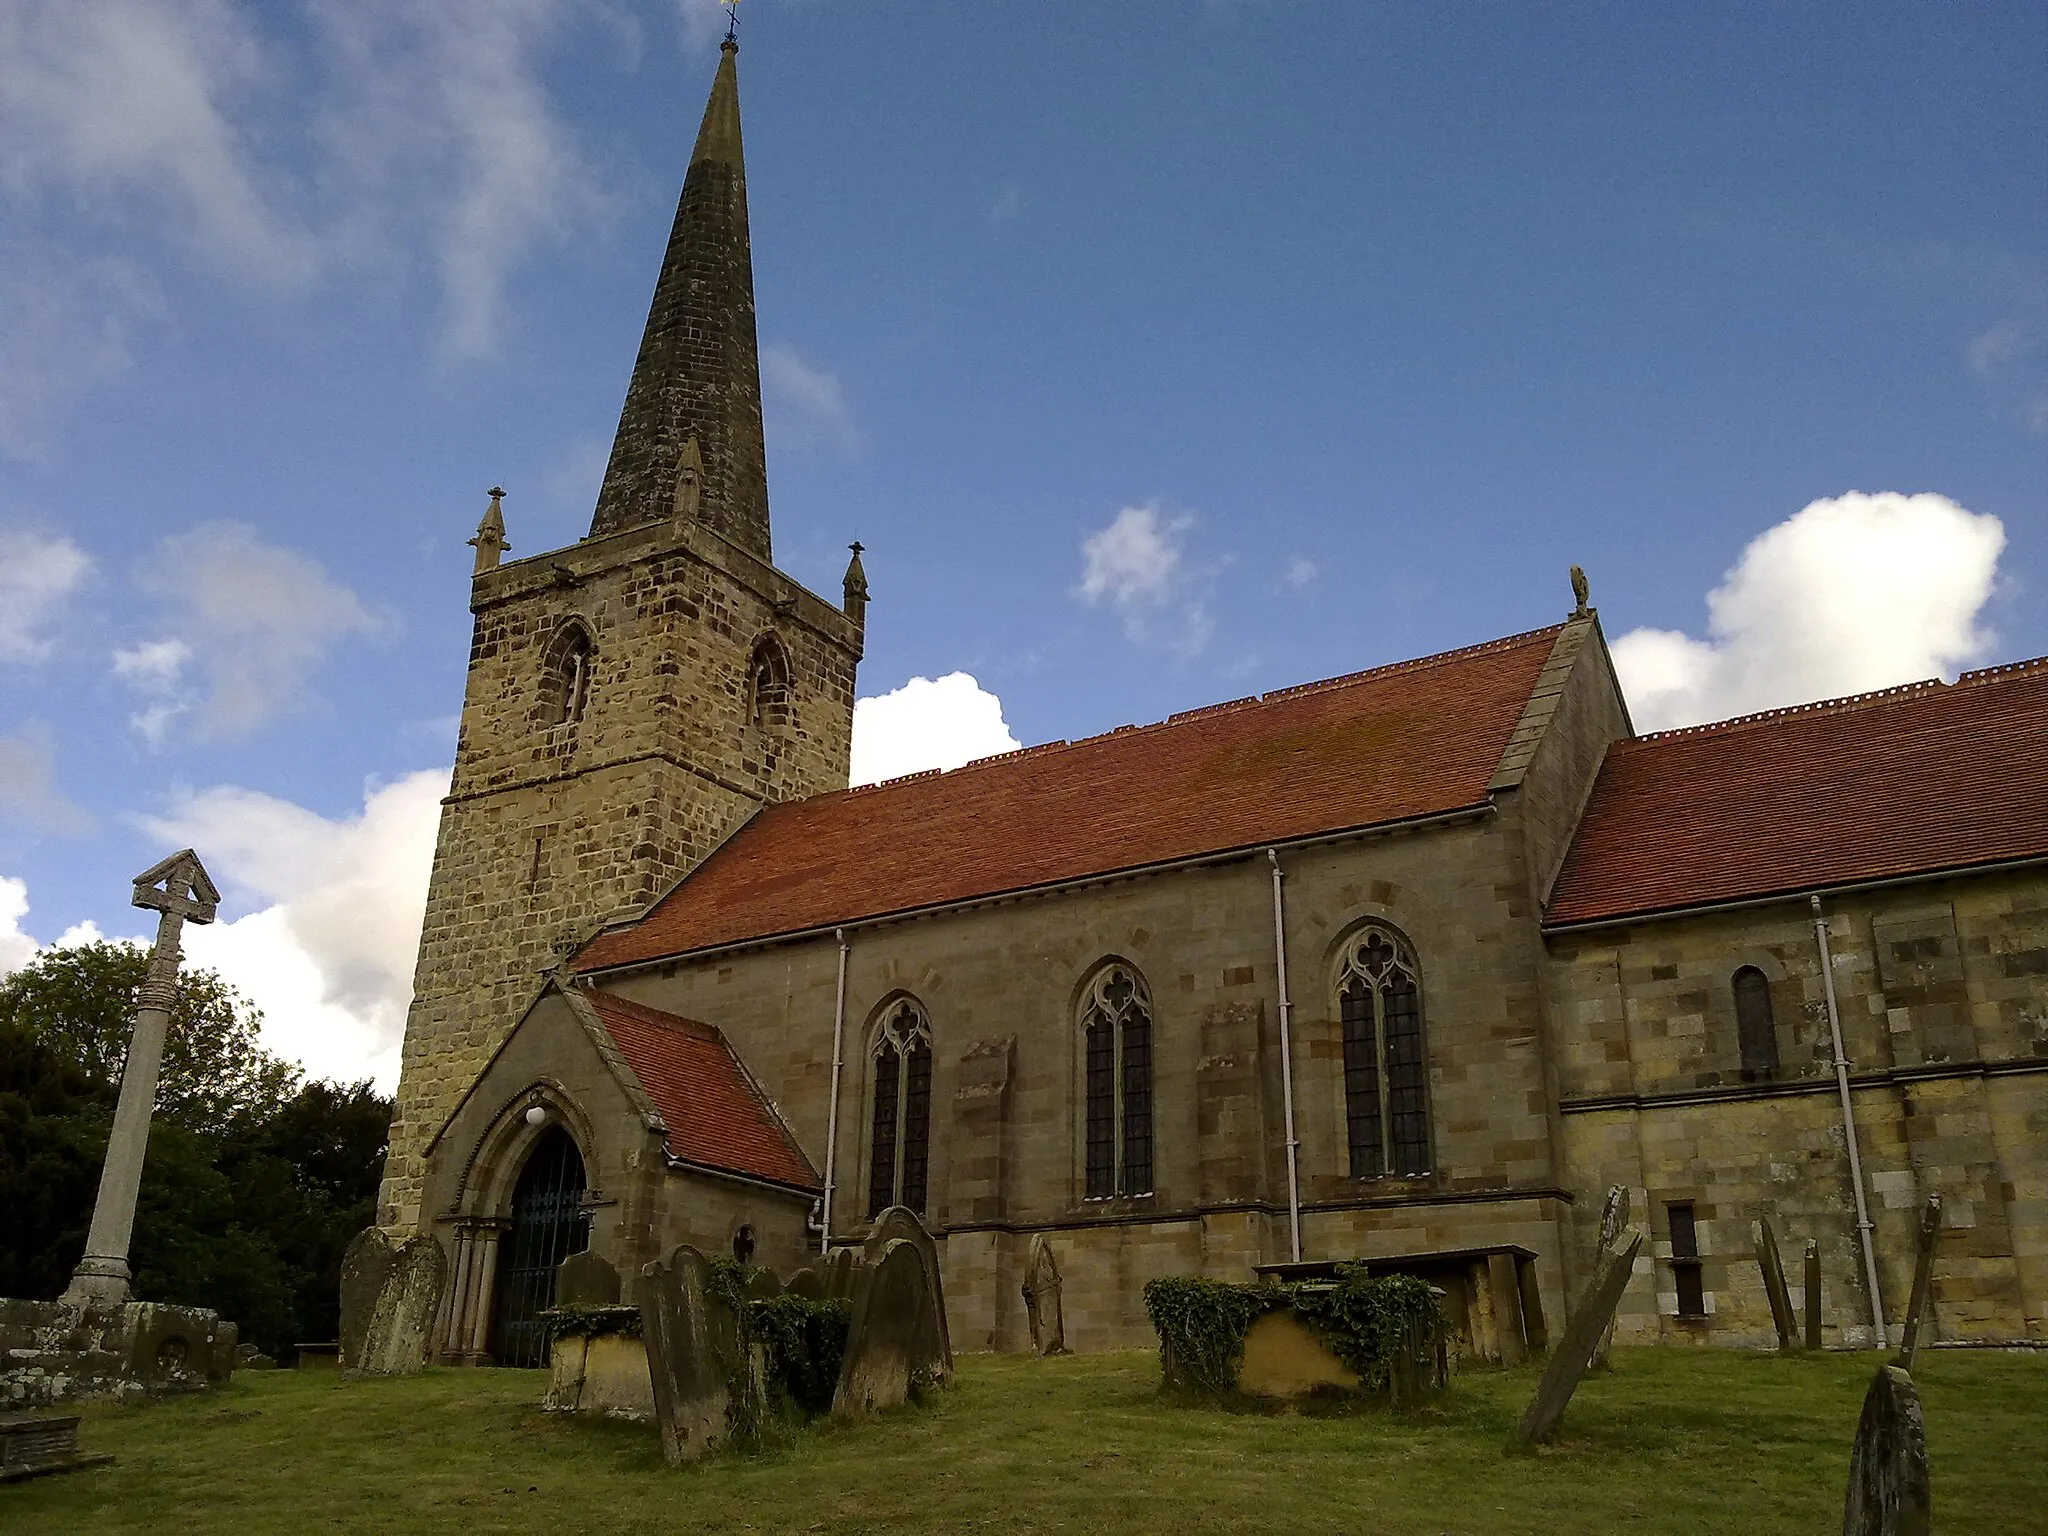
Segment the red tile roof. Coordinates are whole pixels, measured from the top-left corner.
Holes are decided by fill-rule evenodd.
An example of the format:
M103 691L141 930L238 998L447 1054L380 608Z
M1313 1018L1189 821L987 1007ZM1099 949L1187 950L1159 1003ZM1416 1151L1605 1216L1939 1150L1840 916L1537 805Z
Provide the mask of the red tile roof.
M1336 831L1391 823L1481 803L1561 625L1466 649L1180 714L1160 724L1027 749L960 767L764 808L635 925L596 937L575 959L580 970L629 964L712 947Z
M1965 674L1953 686L1934 681L1617 743L1610 750L1548 905L1548 925L1578 923L2048 855L2048 657Z
M812 1191L822 1188L819 1178L780 1118L718 1030L599 990L583 993L666 1124L668 1152L686 1161Z

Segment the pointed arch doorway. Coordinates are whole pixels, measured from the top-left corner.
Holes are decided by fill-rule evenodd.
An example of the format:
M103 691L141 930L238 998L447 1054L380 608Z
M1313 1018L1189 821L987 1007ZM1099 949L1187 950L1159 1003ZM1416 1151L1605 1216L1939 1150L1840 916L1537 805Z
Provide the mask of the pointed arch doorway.
M492 1360L499 1366L533 1368L548 1364L548 1339L538 1315L554 1304L557 1266L567 1257L588 1247L589 1218L582 1208L586 1179L583 1160L572 1137L558 1125L550 1128L533 1146L514 1189L510 1227L501 1243L491 1350Z

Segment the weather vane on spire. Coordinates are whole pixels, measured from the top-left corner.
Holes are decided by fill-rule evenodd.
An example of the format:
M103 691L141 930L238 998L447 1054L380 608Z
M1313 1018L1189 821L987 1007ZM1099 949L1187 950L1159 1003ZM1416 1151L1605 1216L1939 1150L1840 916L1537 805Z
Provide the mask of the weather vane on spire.
M739 0L723 0L724 6L728 13L728 26L724 40L724 46L737 48L737 11Z

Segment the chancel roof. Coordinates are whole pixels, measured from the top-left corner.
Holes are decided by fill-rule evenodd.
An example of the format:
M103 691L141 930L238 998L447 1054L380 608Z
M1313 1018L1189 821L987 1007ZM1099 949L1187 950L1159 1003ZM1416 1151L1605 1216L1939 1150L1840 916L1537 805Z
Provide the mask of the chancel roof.
M1030 748L964 766L763 808L639 921L593 939L575 958L578 970L589 971L1153 866L1484 805L1488 787L1559 633L1555 626L1482 645L1175 715L1164 723Z
M717 1029L599 990L582 993L666 1125L666 1145L671 1155L686 1162L807 1190L820 1190L822 1183L779 1115Z
M1611 747L1548 904L1546 924L1564 926L2048 856L2048 657L1964 674L1953 685L1933 681L1616 743Z

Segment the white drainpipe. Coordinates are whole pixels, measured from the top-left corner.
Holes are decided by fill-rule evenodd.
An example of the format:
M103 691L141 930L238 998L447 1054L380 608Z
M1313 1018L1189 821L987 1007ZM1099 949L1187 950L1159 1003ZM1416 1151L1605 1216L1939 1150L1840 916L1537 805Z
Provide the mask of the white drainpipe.
M839 945L834 1019L832 1063L820 1239L821 1254L830 1250L835 1182L837 1127L843 1059L843 1043L848 965L850 945L845 928L834 930Z
M1874 1246L1874 1227L1869 1215L1849 1078L1850 1062L1846 1059L1832 971L1827 922L1818 893L1810 897L1831 1035L1834 1064L1843 1117L1857 1218L1857 1227L1873 1315L1873 1347L1880 1350L1888 1348L1887 1331Z
M1267 853L1272 873L1272 890L1281 1053L1286 1153L1288 1180L1291 1259L1298 1264L1302 1259L1301 1221L1298 1173L1298 1148L1291 1064L1291 1002L1289 997L1284 916L1283 875L1276 849L1268 848Z

